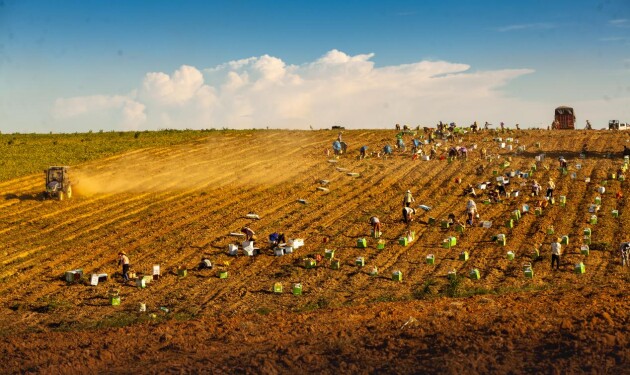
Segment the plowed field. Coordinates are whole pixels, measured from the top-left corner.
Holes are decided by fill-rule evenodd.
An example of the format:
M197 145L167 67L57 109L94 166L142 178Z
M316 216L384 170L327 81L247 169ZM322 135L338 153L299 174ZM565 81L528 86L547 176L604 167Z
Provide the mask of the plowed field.
M626 372L630 362L628 268L621 267L618 244L629 240L628 182L610 178L623 164L622 149L630 134L601 131L523 131L515 133L466 135L455 144L477 147L466 160L412 160L409 152L358 160L358 148L365 143L373 151L394 143L395 131L351 130L342 134L351 151L338 159L325 155L338 133L326 131L301 132L277 131L212 133L209 137L182 145L138 150L72 167L80 183L72 200L40 200L44 176L30 175L0 183L0 354L0 372L248 372L261 373L336 372L521 372ZM496 174L530 170L534 163L538 168L530 178L510 177L510 187L521 193L497 203L483 204L485 196L476 199L481 221L492 221L491 228L467 227L463 234L439 226L450 212L465 220L464 185L496 180ZM524 213L511 229L504 226L513 211L535 203L528 186L534 178L544 186L550 177L556 182L556 204L543 209L542 214ZM144 289L121 282L117 252L127 252L134 271L150 274L154 264L159 264L163 275ZM247 225L257 232L261 255L229 257L226 248L243 240L230 234ZM305 245L289 255L276 258L264 239L274 231L284 231L288 238L304 238ZM401 221L402 197L408 188L418 204L431 206L429 213L421 210L409 226ZM568 234L560 271L550 269L550 241ZM333 249L342 266L336 271L326 259L307 270L302 259L324 253L324 249ZM378 250L367 220L375 214L382 220L385 249ZM64 272L81 268L86 276L79 283L65 283ZM584 228L592 228L590 255L580 254ZM110 280L91 287L86 277L93 273L109 273ZM597 224L590 224L589 206L602 197ZM415 232L416 240L403 247L397 240L410 230ZM215 263L213 271L195 269L203 256ZM119 289L121 306L110 306L110 290ZM560 154L570 162L566 175L557 168ZM442 248L442 241L451 235L458 238L454 248ZM524 277L523 262L533 263L534 278ZM290 294L293 283L302 283L303 295ZM496 234L506 234L506 247L491 239ZM284 294L271 292L275 282L283 283ZM575 274L575 263L584 262L586 273ZM402 271L402 283L391 280L392 271ZM492 160L480 160L480 148L486 148ZM357 238L367 238L367 249L357 248ZM583 160L578 155L585 142L590 150ZM542 260L531 261L534 248L539 248ZM468 277L472 268L479 269L480 280ZM179 278L176 268L188 268L188 276ZM228 270L228 279L217 278L218 269ZM453 269L460 276L453 282L446 275ZM356 257L365 257L365 267L355 266ZM328 180L327 191L318 190L321 179ZM469 253L468 262L458 260L462 250ZM428 254L435 254L435 265L425 263ZM479 163L487 167L482 174L474 173ZM506 259L506 251L514 251L515 260ZM535 162L535 156L545 153L545 161ZM148 312L138 312L140 303L146 304ZM256 213L260 220L248 219L247 213ZM559 196L566 196L566 205L559 204ZM379 275L369 275L375 265ZM510 166L501 168L509 156ZM551 225L556 234L546 234Z

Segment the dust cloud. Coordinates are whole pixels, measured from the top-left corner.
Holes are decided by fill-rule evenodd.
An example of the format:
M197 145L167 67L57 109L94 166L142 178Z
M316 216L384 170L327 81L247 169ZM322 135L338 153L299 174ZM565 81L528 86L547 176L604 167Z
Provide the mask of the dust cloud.
M135 193L169 191L193 189L210 189L230 184L239 185L262 185L269 184L280 179L285 180L297 175L306 168L308 159L304 157L305 147L286 147L284 152L279 152L278 144L287 142L270 138L256 143L256 147L248 148L236 141L232 143L223 140L220 147L212 142L165 148L156 148L133 152L107 160L87 164L73 169L73 179L78 182L75 187L75 193L86 196L130 192Z

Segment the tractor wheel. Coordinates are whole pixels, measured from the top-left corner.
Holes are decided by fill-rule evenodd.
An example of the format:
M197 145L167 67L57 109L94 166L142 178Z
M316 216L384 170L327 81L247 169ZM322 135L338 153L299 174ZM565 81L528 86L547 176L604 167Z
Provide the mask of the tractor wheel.
M65 192L61 191L58 193L58 197L59 201L63 201L64 199L64 193Z
M72 187L70 186L69 185L66 191L67 198L70 199L72 198Z

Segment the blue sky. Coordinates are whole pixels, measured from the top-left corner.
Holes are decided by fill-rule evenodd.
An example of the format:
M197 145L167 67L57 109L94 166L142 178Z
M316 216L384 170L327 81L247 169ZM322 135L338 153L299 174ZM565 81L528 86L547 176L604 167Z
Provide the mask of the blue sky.
M546 127L556 105L574 105L580 127L587 118L600 128L611 118L630 122L630 1L332 1L23 1L0 0L0 132L50 132L134 129L231 127L327 127L336 122L352 127L389 127L395 123L431 125L440 120L468 124L475 120Z

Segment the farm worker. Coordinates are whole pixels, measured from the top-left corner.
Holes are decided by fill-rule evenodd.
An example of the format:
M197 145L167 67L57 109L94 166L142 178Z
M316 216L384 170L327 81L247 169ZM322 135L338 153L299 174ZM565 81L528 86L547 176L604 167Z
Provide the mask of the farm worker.
M122 275L125 282L129 282L129 275L128 275L130 267L130 262L128 257L124 251L122 251L118 253L119 257L118 265L122 265Z
M361 159L364 159L366 156L366 154L368 147L365 145L360 148L360 155Z
M388 155L392 154L392 147L389 145L385 145L383 149L383 153L386 155Z
M338 141L333 142L332 147L334 151L335 154L339 154L341 152L342 148L341 142L337 140Z
M567 168L567 162L566 160L562 155L559 159L560 168Z
M202 257L202 258L199 264L198 269L212 269L212 264L210 260L206 258Z
M539 196L541 189L541 187L535 179L532 186L532 192L533 196Z
M465 196L470 195L475 198L476 198L476 193L472 184L468 184L468 185L465 189L464 187L463 194Z
M269 235L269 241L272 247L278 246L279 244L287 242L286 241L284 233L281 233L275 232Z
M369 221L375 234L380 233L381 229L381 224L379 218L375 216L372 216Z
M619 190L616 194L616 199L618 199L619 200L623 198L623 194L621 190Z
M562 251L561 245L560 243L561 239L557 238L554 242L551 243L551 251L552 255L551 262L551 267L553 270L554 261L556 264L556 268L558 271L560 263L560 258Z
M51 181L50 181L48 185L48 189L52 191L57 191L60 185L60 182L59 182L57 177L53 177Z
M420 145L420 141L419 140L414 138L412 141L413 145L413 151L414 153L417 152Z
M555 188L555 184L553 180L550 178L548 182L546 194L547 198L552 198L553 196L553 192Z
M628 265L630 253L630 243L626 242L627 243L622 243L620 247L620 253L621 257L622 267L624 267Z
M416 213L415 209L406 206L402 208L403 222L408 223L410 223L413 219L412 220L412 215Z
M474 219L477 213L477 208L476 204L473 199L469 199L466 205L467 215L468 217L467 224L472 226L474 222Z
M454 213L450 213L448 216L448 220L447 220L450 225L456 224L454 223L458 220L456 220L456 217Z
M402 138L398 138L397 140L397 144L398 148L402 150L403 151L405 151L405 146L404 142Z
M404 196L403 203L404 207L408 207L412 204L411 203L415 202L415 200L412 195L410 190L407 190Z
M339 132L338 134L337 141L341 142L342 140L342 132Z
M244 239L247 241L253 241L256 239L255 232L251 229L250 228L245 226L246 227L241 228L241 232L245 234L246 238Z

